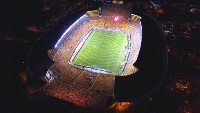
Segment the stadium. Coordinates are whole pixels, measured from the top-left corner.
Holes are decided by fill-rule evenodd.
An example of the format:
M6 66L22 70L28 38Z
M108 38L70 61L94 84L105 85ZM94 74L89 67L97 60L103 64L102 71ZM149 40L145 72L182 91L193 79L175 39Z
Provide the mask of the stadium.
M97 10L87 11L87 13L82 16L67 29L56 44L54 50L52 50L49 56L53 56L52 60L56 62L57 56L62 57L69 62L64 64L67 70L67 67L71 69L75 67L93 72L96 72L104 74L118 75L121 76L133 74L137 69L133 65L137 58L139 51L141 43L142 38L141 37L141 30L142 30L140 21L140 17L136 15L126 15L131 13L129 12L121 12L117 9L113 10L113 4L111 5L106 4L102 9ZM125 7L120 6L123 8L123 11L126 11ZM104 14L104 12L108 12L108 14ZM103 13L100 15L98 14Z
M107 3L106 3L96 9L80 11L70 14L66 16L67 20L63 19L60 23L42 36L42 38L32 49L28 59L29 65L27 69L30 78L32 79L42 75L48 79L48 83L32 94L32 98L41 101L41 95L43 101L50 101L50 97L59 100L63 100L77 106L85 108L105 109L105 107L109 102L107 101L111 98L116 101L125 102L136 102L141 101L145 98L153 97L153 94L159 90L166 82L167 61L166 54L166 44L159 27L158 26L154 19L144 14L138 13L131 13L131 6ZM67 21L72 17L76 17L73 22L68 22ZM58 28L63 30L58 32ZM65 29L62 28L63 23ZM52 37L48 39L45 37ZM150 36L153 39L149 39Z

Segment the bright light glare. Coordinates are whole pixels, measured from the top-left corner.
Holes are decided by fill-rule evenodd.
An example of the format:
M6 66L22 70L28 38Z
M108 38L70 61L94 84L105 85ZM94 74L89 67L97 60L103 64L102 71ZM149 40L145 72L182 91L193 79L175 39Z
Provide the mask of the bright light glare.
M119 17L114 17L114 21L118 21L119 19Z
M82 19L88 16L85 14L82 16L77 20L65 31L61 37L57 42L55 46L55 48L56 48L62 39L67 33L68 32L69 32L71 28L72 28Z

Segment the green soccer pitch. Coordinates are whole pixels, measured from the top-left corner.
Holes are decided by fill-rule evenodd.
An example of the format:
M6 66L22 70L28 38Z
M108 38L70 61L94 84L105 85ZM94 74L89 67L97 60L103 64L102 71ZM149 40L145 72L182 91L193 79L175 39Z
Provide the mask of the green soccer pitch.
M121 68L124 62L125 52L124 54L125 47L128 43L127 36L127 34L122 32L117 32L101 30L94 29L81 48L75 57L72 61L73 66L74 65L77 65L88 66L103 69L104 69L114 74L118 74L121 72Z

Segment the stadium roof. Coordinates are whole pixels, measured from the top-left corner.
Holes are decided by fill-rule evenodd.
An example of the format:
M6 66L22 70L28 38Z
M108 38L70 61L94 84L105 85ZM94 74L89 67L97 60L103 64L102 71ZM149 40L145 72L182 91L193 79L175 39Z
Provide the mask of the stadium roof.
M98 10L90 10L92 11L87 11L86 14L90 17L95 17L99 16Z

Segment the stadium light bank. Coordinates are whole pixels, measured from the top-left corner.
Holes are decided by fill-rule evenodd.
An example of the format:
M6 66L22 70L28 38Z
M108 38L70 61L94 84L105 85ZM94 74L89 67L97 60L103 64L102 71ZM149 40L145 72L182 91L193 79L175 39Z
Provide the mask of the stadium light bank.
M57 48L58 45L67 33L68 32L72 29L70 28L72 28L82 19L88 16L85 14L83 15L70 26L62 35L60 39L59 39L54 47Z

